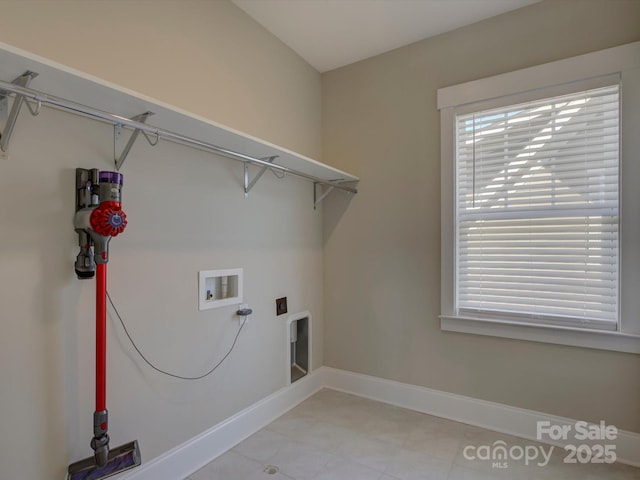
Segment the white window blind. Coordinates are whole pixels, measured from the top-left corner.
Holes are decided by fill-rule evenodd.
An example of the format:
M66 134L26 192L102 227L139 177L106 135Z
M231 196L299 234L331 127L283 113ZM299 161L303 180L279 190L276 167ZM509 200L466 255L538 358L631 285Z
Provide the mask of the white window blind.
M615 330L618 322L618 293L619 117L618 84L606 87L495 109L456 116L456 193L457 197L456 248L456 306L458 311L512 320L529 321Z

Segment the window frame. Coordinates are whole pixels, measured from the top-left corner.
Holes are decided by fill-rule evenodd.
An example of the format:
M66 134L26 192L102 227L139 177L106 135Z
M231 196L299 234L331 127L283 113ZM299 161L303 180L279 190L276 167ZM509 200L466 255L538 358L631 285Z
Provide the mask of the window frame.
M640 219L640 200L640 162L633 161L640 153L640 140L637 134L640 129L640 41L629 44L449 87L438 89L438 107L441 117L441 308L440 322L442 330L634 353L640 353L640 286ZM456 244L456 197L455 120L456 114L472 109L483 110L487 107L514 104L590 88L589 86L611 81L612 75L620 79L620 183L619 256L620 260L619 285L619 305L620 313L617 331L598 330L523 321L511 321L490 316L463 315L456 311L455 300Z

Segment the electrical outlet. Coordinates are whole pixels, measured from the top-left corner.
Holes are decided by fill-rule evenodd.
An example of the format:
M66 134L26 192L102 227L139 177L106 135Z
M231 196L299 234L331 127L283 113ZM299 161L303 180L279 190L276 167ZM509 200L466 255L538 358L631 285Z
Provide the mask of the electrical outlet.
M276 314L279 315L285 314L288 312L287 305L287 297L281 297L283 298L276 299Z

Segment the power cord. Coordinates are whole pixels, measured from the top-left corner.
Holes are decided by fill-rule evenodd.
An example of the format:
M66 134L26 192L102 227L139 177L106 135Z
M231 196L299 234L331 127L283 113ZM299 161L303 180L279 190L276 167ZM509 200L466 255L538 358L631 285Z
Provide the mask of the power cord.
M224 356L217 364L204 374L198 376L190 377L182 376L170 373L157 367L149 361L137 346L129 333L123 320L109 294L107 290L107 297L129 340L134 348L143 360L153 369L165 375L184 380L200 380L210 375L223 363L233 350L240 334L247 320L247 316L252 313L252 309L246 309L238 310L237 314L244 317L244 319L239 328L236 334L232 345L228 352Z

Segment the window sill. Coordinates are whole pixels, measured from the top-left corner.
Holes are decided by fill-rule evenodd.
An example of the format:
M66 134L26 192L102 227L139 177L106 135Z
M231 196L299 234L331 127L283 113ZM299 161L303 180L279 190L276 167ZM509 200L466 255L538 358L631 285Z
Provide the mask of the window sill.
M448 315L440 315L441 330L446 331L466 333L547 343L630 353L640 354L640 335L635 335L618 332L582 329L578 328L547 326L526 323L481 319Z

